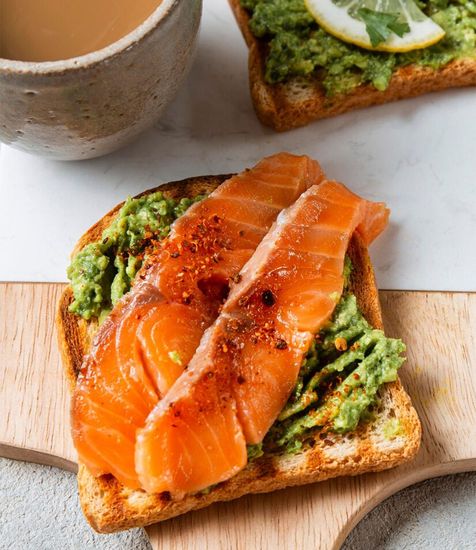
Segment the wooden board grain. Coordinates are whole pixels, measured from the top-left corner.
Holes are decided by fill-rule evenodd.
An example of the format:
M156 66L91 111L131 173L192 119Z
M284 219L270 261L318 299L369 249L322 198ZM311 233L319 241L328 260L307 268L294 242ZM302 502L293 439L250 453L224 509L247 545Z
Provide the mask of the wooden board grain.
M0 283L0 456L48 464L76 471L76 455L69 433L69 399L68 388L64 381L54 326L54 317L58 301L65 285L42 283Z
M309 486L293 488L267 495L248 496L230 503L223 503L150 527L148 531L154 550L249 549L337 549L359 519L385 497L408 485L432 476L476 469L476 294L381 291L380 295L387 334L404 338L408 348L408 362L401 370L401 377L417 409L423 424L422 448L416 460L410 464L387 472L333 480ZM0 455L74 469L75 453L69 435L68 388L63 378L53 325L56 303L65 285L57 284L0 283Z

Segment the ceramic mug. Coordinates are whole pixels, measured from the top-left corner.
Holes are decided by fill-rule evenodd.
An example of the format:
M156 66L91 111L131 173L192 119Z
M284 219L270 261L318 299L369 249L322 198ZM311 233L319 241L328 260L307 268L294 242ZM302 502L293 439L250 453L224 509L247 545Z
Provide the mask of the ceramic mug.
M189 67L192 57L201 15L201 0L163 0L154 12L136 29L118 41L100 50L81 56L65 60L46 62L29 62L0 59L0 140L18 149L51 158L67 160L92 158L114 151L133 139L141 132L154 124L166 106L175 95Z

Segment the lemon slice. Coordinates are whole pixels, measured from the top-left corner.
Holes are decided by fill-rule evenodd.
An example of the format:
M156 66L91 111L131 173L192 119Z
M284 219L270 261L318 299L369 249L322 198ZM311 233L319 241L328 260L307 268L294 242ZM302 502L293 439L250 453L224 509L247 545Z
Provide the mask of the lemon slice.
M321 27L330 34L344 41L367 49L391 52L404 52L428 47L442 39L445 34L444 30L420 10L413 0L305 0L307 8ZM382 34L377 33L383 28Z

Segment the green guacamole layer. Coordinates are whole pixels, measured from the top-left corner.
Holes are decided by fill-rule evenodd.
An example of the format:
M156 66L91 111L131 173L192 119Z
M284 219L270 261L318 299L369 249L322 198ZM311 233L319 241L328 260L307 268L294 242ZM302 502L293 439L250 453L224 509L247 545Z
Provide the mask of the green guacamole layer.
M351 274L352 264L347 257L344 268L345 290L337 305L332 319L317 335L303 363L294 389L286 405L262 444L248 447L249 459L257 458L266 450L296 452L305 444L310 433L320 430L342 433L353 430L376 402L379 388L385 383L396 379L398 369L405 359L400 355L406 348L400 340L387 338L382 331L373 329L366 321L359 310L355 296L347 290ZM103 233L101 240L88 245L75 256L68 270L75 298L69 309L86 319L94 317L104 318L118 299L127 292L150 247L169 233L171 223L187 210L189 206L204 197L174 201L157 192L137 199L128 199L111 224Z
M374 52L348 44L330 35L321 28L306 9L304 0L241 0L241 4L251 13L250 28L256 36L268 42L265 79L270 83L284 82L292 77L307 77L320 76L327 97L348 93L361 84L370 83L381 92L387 88L394 71L399 67L411 64L416 64L438 69L455 59L476 56L476 2L472 0L415 0L420 8L445 30L446 35L440 42L428 48L397 54L382 52Z
M190 205L205 198L201 195L193 199L185 198L178 200L167 198L159 191L139 198L128 198L109 227L105 229L100 240L86 245L73 259L67 270L67 274L73 290L74 300L70 306L70 311L88 320L94 317L101 319L106 316L117 301L127 292L149 249L155 241L168 235L172 222L185 212Z
M382 384L397 380L397 371L405 360L400 354L406 350L402 340L388 338L381 330L373 329L364 318L358 307L355 295L346 291L337 305L332 319L318 334L301 367L297 382L287 404L261 444L248 447L248 457L253 460L266 452L298 452L316 431L342 434L354 430L360 421L370 416L370 409L378 403L378 391ZM398 435L396 428L391 432L391 438Z

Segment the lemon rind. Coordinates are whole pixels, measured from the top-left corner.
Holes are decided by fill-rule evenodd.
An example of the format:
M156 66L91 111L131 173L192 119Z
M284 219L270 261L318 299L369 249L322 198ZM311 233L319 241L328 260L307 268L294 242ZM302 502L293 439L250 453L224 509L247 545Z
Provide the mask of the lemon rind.
M401 38L392 36L390 40L380 44L376 47L373 47L367 34L365 39L358 37L350 36L336 29L324 18L315 10L315 6L311 0L304 0L307 9L322 29L331 35L343 41L360 47L369 51L393 53L403 53L415 50L427 48L439 42L446 34L444 30L440 27L430 18L427 20L431 21L435 29L434 34L424 41L418 42L411 42L407 43L405 42L395 45L395 40ZM349 16L352 21L356 21ZM336 5L336 9L343 9L337 7ZM441 30L438 33L437 29Z

